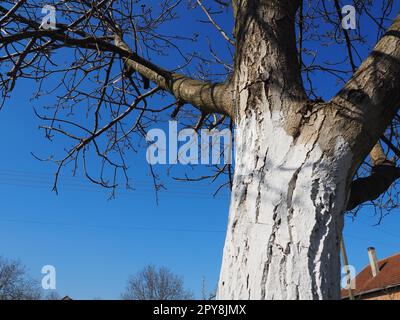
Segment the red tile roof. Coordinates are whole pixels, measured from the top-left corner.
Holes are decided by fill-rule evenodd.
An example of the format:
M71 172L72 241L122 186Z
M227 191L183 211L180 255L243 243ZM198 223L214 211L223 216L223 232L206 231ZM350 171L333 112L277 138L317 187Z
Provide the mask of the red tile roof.
M376 277L373 278L370 265L366 266L355 278L355 289L353 289L353 295L357 296L358 295L364 294L369 292L378 291L395 286L400 285L400 253L395 255L394 255L378 261L379 269L380 271ZM348 290L342 289L342 297L348 297Z

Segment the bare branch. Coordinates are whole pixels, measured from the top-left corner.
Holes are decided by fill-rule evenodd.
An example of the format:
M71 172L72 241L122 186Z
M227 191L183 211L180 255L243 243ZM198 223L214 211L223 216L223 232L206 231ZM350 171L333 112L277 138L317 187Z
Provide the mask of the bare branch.
M209 20L214 27L218 30L225 40L227 40L230 44L234 46L235 44L235 43L226 33L215 21L211 15L202 3L201 0L196 0L198 4L206 15Z

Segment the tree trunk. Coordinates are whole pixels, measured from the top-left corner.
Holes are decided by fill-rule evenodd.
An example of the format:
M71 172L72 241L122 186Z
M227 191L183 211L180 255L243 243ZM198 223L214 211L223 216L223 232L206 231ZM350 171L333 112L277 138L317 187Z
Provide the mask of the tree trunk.
M296 51L294 19L298 1L248 1L240 2L235 12L236 18L235 34L237 41L233 82L236 119L236 141L235 174L226 239L217 297L221 299L336 299L340 297L340 275L339 238L343 223L342 211L346 203L348 186L355 167L350 146L338 131L343 129L340 118L332 107L327 104L322 108L308 102L302 86Z
M279 113L251 117L242 120L237 131L236 168L225 247L218 291L218 299L338 299L340 295L340 277L339 238L343 223L342 211L346 201L346 186L352 161L345 144L339 138L331 153L323 152L318 144L318 131L305 142L297 142L280 126Z

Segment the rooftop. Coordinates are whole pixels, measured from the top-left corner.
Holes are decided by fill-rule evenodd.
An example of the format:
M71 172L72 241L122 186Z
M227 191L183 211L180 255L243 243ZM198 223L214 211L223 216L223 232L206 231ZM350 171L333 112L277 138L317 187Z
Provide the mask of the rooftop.
M358 296L364 294L379 291L393 287L400 286L400 253L397 254L378 261L379 273L374 277L373 277L370 265L366 266L355 278L355 289L352 290L354 296ZM348 297L348 290L342 288L341 294L343 298Z

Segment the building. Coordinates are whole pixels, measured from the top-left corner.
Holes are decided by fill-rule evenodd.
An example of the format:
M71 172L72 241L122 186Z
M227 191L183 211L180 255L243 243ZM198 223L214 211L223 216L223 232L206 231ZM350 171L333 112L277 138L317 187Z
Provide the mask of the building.
M368 254L370 263L353 279L353 285L352 294L356 300L400 300L400 253L381 260L378 260L376 256L376 252L374 248L368 248ZM342 299L349 299L349 291L342 288Z

